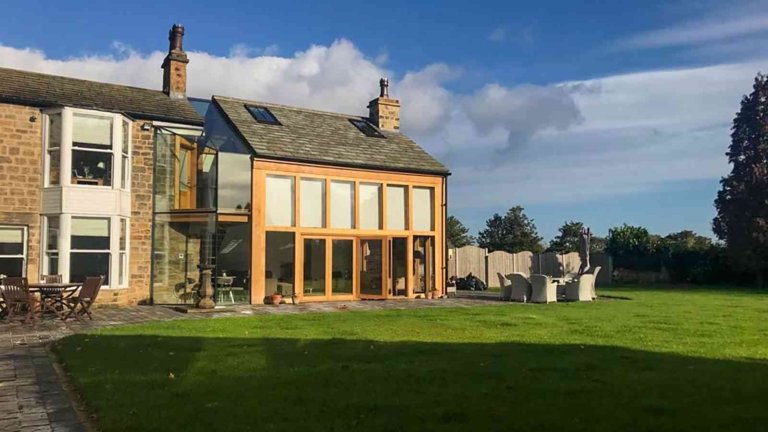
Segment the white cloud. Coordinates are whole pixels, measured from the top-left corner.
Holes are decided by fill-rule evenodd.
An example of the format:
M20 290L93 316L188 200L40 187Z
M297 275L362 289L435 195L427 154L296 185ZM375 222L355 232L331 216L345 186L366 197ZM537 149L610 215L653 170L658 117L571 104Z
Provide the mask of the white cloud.
M494 29L488 36L488 40L492 41L493 42L502 42L507 36L508 30L509 29L503 26L502 26Z
M390 75L392 96L401 99L403 129L449 166L455 175L451 178L451 207L498 208L510 203L533 203L582 201L660 187L668 182L717 178L727 171L725 156L729 126L742 94L749 91L754 73L768 68L768 61L731 64L701 68L645 72L544 86L488 84L469 94L456 94L447 85L462 73L458 68L438 63L397 76L360 52L349 40L339 40L328 46L314 45L291 56L263 55L240 50L226 56L190 51L189 94L206 98L213 93L364 115L368 101L378 94L378 78ZM124 44L115 44L112 54L52 59L39 50L0 46L0 66L10 67L160 89L163 51L141 54Z

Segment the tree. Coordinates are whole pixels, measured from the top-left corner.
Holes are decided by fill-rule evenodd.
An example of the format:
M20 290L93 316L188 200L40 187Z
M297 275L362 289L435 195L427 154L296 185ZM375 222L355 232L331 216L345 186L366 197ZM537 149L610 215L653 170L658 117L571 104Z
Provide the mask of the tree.
M658 260L654 257L652 244L656 241L649 233L647 229L643 227L632 226L625 224L619 227L610 228L607 241L606 250L613 258L616 267L630 268L640 270L658 270L659 266Z
M494 214L491 218L486 221L486 228L479 233L478 240L479 246L494 251L500 250L512 253L524 251L530 251L536 253L542 252L544 248L541 243L543 239L538 234L533 220L527 217L524 213L524 208L520 206L516 206L509 209L503 217L498 214Z
M457 248L476 243L475 242L475 238L469 235L469 231L460 220L453 216L449 216L447 219L446 235L448 240L453 246Z
M584 224L582 222L570 221L566 221L559 229L559 234L550 242L548 250L554 252L562 253L579 252L579 241Z
M593 235L590 242L590 254L602 253L606 253L607 245L607 238Z
M714 203L718 213L713 222L713 230L719 239L726 243L729 255L737 266L756 275L760 285L765 287L768 280L768 75L758 74L754 82L752 94L742 97L741 107L733 122L730 147L726 155L732 167L730 174L721 180L721 188Z

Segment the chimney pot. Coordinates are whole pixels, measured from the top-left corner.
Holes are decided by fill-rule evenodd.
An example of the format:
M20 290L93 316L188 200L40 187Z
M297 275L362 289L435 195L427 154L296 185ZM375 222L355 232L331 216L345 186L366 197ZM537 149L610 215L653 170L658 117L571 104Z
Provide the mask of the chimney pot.
M169 51L165 58L162 67L163 71L163 92L173 99L182 99L186 98L187 76L187 65L189 61L187 55L183 49L183 37L185 32L183 24L174 24L169 32Z
M380 93L379 97L370 101L368 105L369 113L369 119L371 123L380 129L392 131L399 131L400 111L400 104L398 100L389 98L389 80L384 77L379 80Z

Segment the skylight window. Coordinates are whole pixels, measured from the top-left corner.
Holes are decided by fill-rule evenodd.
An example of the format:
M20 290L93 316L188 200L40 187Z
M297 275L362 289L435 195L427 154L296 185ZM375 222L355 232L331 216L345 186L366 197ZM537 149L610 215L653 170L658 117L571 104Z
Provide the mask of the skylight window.
M382 138L386 137L381 133L369 123L366 121L358 119L350 119L350 122L360 130L364 134L369 137Z
M256 106L246 105L246 108L254 118L257 122L262 123L274 125L282 125L277 119L271 112L270 110L264 107Z

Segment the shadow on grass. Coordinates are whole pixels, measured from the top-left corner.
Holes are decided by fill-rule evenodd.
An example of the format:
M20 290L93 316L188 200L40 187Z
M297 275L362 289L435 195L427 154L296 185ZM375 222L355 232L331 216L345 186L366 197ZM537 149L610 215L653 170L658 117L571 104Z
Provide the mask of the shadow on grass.
M463 431L512 430L730 430L764 430L768 417L765 407L768 372L767 362L718 360L648 352L608 346L495 343L462 344L329 339L225 338L77 335L59 342L55 349L105 431L128 430L229 430L332 430L336 431L449 430Z

